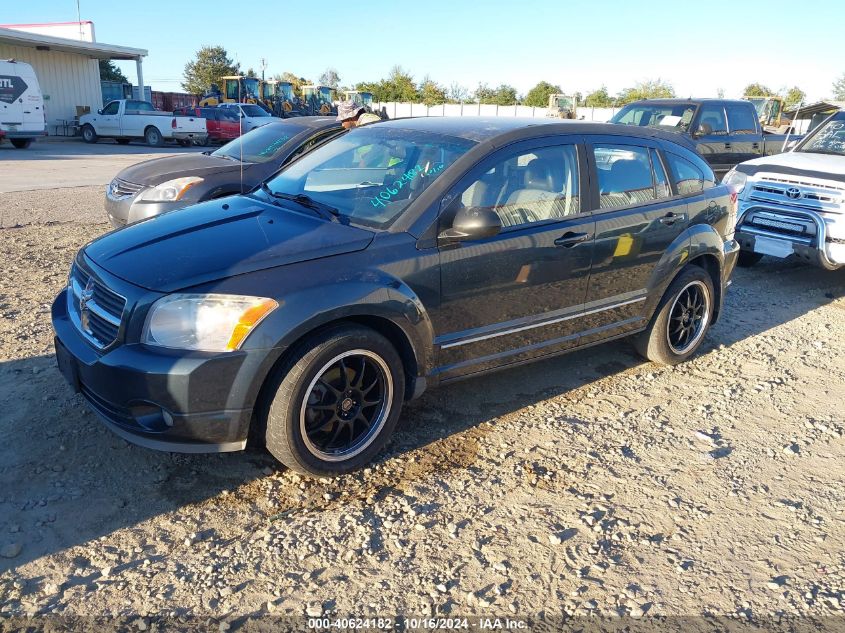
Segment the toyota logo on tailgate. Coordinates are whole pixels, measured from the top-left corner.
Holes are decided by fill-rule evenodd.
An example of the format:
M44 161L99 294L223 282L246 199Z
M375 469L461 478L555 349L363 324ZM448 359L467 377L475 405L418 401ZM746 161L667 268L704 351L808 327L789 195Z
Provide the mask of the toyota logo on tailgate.
M791 187L786 190L786 196L792 199L797 199L801 197L801 193L799 189L795 187Z

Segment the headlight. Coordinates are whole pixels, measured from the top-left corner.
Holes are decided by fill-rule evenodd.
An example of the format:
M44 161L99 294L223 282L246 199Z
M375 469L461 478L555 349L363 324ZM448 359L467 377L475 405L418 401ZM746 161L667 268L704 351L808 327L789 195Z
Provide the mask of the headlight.
M723 178L722 183L732 188L736 194L740 194L743 190L747 181L747 176L745 173L737 171L736 169L731 169Z
M220 352L237 350L253 329L271 312L279 306L274 299L257 297L219 294L172 294L156 301L150 310L144 328L142 339L146 344L179 349Z
M146 201L163 202L170 202L180 200L190 188L202 182L204 178L196 177L183 177L164 182L145 192L139 198Z

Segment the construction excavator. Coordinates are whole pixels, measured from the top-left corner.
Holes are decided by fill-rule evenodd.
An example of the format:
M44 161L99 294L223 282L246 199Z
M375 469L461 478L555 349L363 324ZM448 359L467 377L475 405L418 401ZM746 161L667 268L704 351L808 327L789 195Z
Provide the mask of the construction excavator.
M365 108L367 112L373 112L373 93L365 91L351 90L344 92L345 100L357 102Z
M747 95L742 98L751 102L754 106L764 131L772 133L785 133L791 122L783 116L784 106L784 99L779 96L749 96Z
M199 103L199 107L216 106L222 103L259 103L260 95L260 80L254 77L234 76L223 76L220 80L222 84L222 91L218 84L212 84L207 92L203 96Z
M549 97L549 102L547 116L549 117L565 119L576 119L576 100L574 96L559 94L551 94Z
M335 90L328 86L306 85L301 87L303 104L302 111L303 115L312 116L323 115L325 116L337 114L337 109L334 104L335 98Z
M268 80L261 83L261 99L262 103L272 114L283 118L300 115L301 105L300 100L294 95L293 84L286 81Z

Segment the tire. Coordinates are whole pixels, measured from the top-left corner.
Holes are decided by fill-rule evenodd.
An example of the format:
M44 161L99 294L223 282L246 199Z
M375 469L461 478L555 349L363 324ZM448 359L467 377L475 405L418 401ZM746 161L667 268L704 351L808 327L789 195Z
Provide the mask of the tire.
M131 139L127 138L117 138L116 141L119 145L127 145L130 143Z
M99 137L96 133L95 129L89 124L87 124L82 127L81 132L81 136L84 142L91 144L96 143Z
M294 349L288 361L279 368L272 379L273 395L266 414L265 443L270 453L286 466L299 473L315 476L335 476L358 469L370 462L383 447L395 428L402 406L405 384L404 371L401 359L393 346L385 337L368 328L353 326L337 326L309 337Z
M715 307L715 295L711 278L707 271L697 265L690 265L679 274L666 291L657 308L647 329L634 338L634 346L644 358L663 365L674 365L686 360L694 354L701 344L712 321ZM690 300L697 308L690 310Z
M30 147L34 139L28 138L23 139L10 139L11 142L14 148L19 149L25 149Z
M181 139L177 141L180 146L185 147L189 147L193 144L192 143L190 139Z
M199 139L195 139L193 142L194 145L202 147L207 147L209 144L209 140L208 136L206 136Z
M751 267L758 263L762 259L763 255L759 253L757 253L750 251L740 251L737 261L737 265L741 267Z
M144 135L145 142L149 145L153 147L159 147L163 145L164 141L163 137L161 133L156 127L150 126L145 130Z

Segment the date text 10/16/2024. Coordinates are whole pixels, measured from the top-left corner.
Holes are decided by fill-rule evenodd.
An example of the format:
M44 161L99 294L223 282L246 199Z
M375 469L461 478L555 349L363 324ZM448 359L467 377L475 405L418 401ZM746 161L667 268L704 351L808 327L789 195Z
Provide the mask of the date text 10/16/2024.
M390 201L393 196L397 195L400 190L407 184L414 180L418 175L424 178L438 174L445 167L441 162L426 169L419 165L406 172L402 177L394 181L392 185L383 187L376 197L371 198L371 204L375 207L386 207L385 203Z

